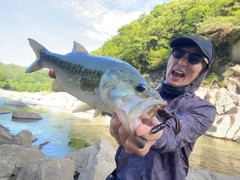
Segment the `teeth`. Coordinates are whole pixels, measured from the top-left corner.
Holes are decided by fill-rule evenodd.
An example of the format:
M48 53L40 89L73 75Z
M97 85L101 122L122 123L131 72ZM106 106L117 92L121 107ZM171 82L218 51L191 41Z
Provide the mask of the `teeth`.
M177 70L173 70L177 73L180 74L184 74L184 72Z

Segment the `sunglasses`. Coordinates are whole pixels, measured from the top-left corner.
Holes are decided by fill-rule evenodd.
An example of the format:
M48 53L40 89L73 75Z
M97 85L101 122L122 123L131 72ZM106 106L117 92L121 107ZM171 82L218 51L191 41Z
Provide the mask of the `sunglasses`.
M181 48L176 48L176 47L172 49L171 53L174 58L179 59L180 59L186 55L184 54L188 54L188 58L187 59L190 64L194 64L194 65L198 64L204 60L208 65L208 61L205 56L202 55L197 53L192 53L185 50Z

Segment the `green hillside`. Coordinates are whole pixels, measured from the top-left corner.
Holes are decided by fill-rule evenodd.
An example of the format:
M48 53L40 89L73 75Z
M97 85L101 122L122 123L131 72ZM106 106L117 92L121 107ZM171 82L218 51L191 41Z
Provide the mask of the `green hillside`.
M4 89L18 91L39 92L45 91L50 91L50 84L52 80L52 79L48 77L48 71L46 70L41 70L34 73L26 74L25 71L27 67L18 66L18 65L11 64L5 65L7 64L0 63L0 87Z
M216 60L226 60L231 61L229 58L230 49L235 42L240 39L240 0L173 0L171 2L156 6L149 15L142 15L136 20L127 25L120 28L117 35L105 42L104 46L93 52L93 54L111 56L119 58L124 60L136 67L142 73L159 68L166 65L169 51L170 50L168 44L174 38L188 34L199 34L213 41L216 52Z

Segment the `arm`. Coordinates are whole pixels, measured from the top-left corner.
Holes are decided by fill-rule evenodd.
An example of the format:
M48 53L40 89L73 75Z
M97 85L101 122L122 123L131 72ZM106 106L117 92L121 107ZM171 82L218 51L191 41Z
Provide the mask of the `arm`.
M175 121L171 118L167 123L166 127L164 128L162 137L156 141L156 143L150 148L153 150L161 152L172 152L176 150L177 149L181 148L188 143L194 142L209 129L215 118L216 111L214 106L209 103L205 101L199 101L195 103L189 103L189 105L186 104L178 109L176 113L178 118L182 121L182 127L181 132L177 135L175 135L174 131L175 125Z
M110 129L114 129L117 134L111 131L111 135L115 138L119 145L123 145L128 153L136 153L141 156L144 156L150 149L155 151L164 152L172 152L179 148L183 147L186 143L193 142L199 137L205 133L211 125L215 117L216 112L215 107L206 101L197 99L196 103L193 102L189 103L185 103L174 111L178 118L180 118L183 124L181 132L177 135L175 135L175 121L173 118L169 119L165 128L161 131L155 134L151 133L152 126L149 126L145 124L141 124L137 127L135 131L137 135L145 139L147 143L145 147L141 149L137 147L133 140L128 134L123 126L116 116L111 119ZM178 104L182 104L179 101Z

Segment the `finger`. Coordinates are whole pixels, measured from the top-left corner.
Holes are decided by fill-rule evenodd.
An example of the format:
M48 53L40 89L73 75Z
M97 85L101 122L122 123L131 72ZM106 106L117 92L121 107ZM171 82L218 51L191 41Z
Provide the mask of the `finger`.
M114 137L118 144L119 145L123 145L123 144L119 136L119 128L121 125L121 123L118 119L118 118L116 114L113 114L113 115L110 122L110 133L112 136L113 137Z
M127 153L135 153L139 155L139 156L143 156L147 154L151 146L150 147L148 143L147 143L144 148L139 148L132 138L129 135L125 142L125 148Z
M118 130L119 132L119 136L121 141L124 146L125 146L126 143L125 142L127 138L129 135L127 131L126 130L123 125L121 125Z
M114 131L114 132L118 132L118 130L122 123L121 122L118 118L115 112L112 116L110 123L110 129Z

